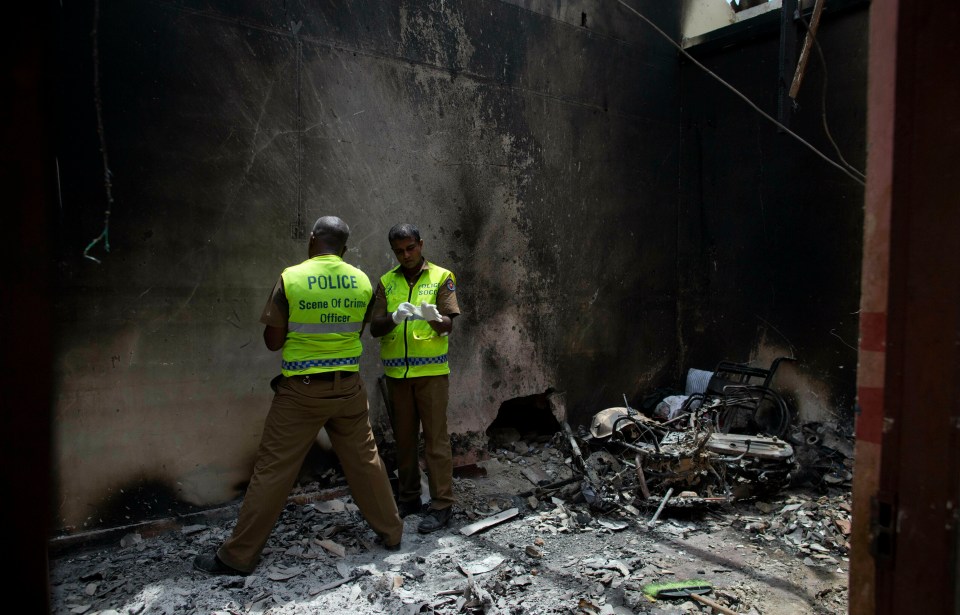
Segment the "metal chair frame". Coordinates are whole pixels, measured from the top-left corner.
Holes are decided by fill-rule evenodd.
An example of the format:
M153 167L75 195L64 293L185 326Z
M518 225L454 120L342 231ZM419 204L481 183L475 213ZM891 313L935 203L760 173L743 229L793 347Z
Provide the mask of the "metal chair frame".
M745 363L736 363L728 361L719 362L708 384L701 407L716 410L716 422L718 430L723 433L740 430L750 433L762 432L768 435L783 438L794 418L785 399L770 386L782 361L796 361L794 357L777 357L767 369L757 368Z

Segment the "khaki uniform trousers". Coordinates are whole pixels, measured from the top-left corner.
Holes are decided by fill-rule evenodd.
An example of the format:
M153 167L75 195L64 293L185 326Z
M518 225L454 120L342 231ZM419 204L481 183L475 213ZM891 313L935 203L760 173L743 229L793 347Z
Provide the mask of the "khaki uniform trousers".
M391 421L394 433L399 482L398 499L402 502L419 502L421 494L419 451L419 433L422 425L424 440L425 459L432 509L446 509L453 505L452 452L447 426L448 383L450 378L446 375L406 378L385 378L391 401Z
M220 546L217 555L227 565L243 572L252 572L259 562L262 551L284 506L306 456L321 428L325 427L351 490L352 497L369 525L383 540L385 546L400 543L403 529L384 464L380 458L369 420L366 390L358 373L338 374L331 380L311 379L307 384L303 375L281 379L265 422L254 470L232 536Z

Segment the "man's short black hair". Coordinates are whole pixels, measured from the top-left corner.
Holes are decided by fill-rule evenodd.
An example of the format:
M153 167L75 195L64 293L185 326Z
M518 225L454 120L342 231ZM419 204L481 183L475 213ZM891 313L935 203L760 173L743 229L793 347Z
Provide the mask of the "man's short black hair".
M418 242L421 240L420 232L417 226L409 223L402 223L396 225L391 228L388 234L388 241L392 244L393 241L406 238L412 238Z
M347 224L341 218L334 216L322 216L315 223L312 232L313 237L319 242L333 249L340 250L345 246L350 234L350 230Z

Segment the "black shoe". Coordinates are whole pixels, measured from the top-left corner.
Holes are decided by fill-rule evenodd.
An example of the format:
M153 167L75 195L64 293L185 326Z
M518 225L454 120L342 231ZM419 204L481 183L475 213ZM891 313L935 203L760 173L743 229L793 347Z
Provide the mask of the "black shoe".
M422 519L417 528L419 533L430 533L439 530L447 525L452 515L452 506L444 509L430 509L427 515Z
M401 518L411 515L420 514L422 511L422 506L419 500L412 501L401 501L397 502L398 511Z
M206 573L212 575L246 576L249 574L235 569L223 563L216 554L208 555L201 554L196 556L193 563L193 567L198 570Z

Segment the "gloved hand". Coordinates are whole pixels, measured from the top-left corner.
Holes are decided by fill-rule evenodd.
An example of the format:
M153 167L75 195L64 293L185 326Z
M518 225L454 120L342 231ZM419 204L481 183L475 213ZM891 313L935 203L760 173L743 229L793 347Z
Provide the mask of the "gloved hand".
M397 309L390 315L395 324L399 324L405 320L410 319L419 319L416 314L416 307L412 304L408 302L403 302L397 306Z
M424 320L431 321L442 321L442 317L438 310L437 306L424 301L421 305L419 310Z

